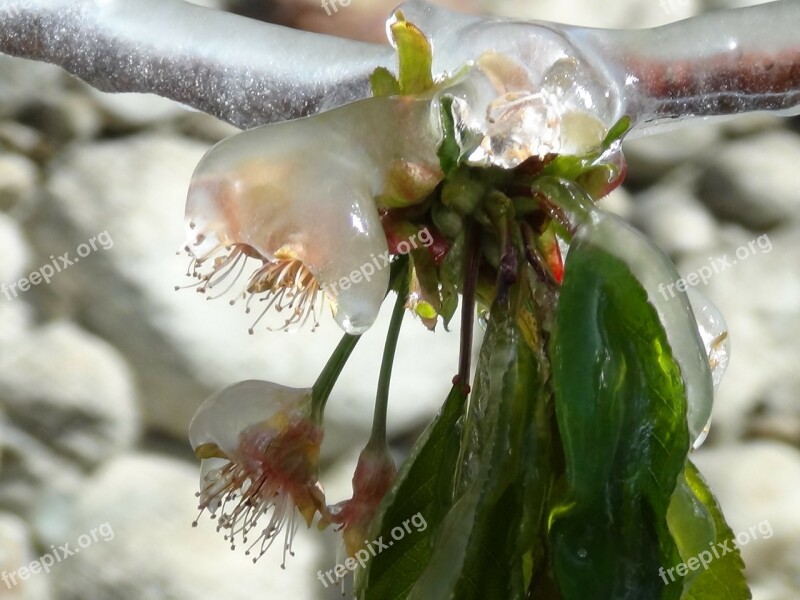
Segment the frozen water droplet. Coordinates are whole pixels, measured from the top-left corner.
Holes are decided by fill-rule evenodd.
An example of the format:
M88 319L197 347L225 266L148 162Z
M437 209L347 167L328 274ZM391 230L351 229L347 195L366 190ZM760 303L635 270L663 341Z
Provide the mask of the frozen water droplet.
M727 324L719 309L703 294L691 287L688 291L689 299L697 322L698 330L706 350L715 390L718 388L728 364L731 350Z
M730 344L727 325L719 309L704 294L693 288L688 288L687 293L696 321L698 330L706 352L715 393L718 388L728 364L730 355ZM710 415L693 442L692 448L696 449L700 447L707 437L710 429L711 417Z
M692 444L692 449L695 450L701 446L704 442L709 434L711 423L711 418L710 416L704 428L700 432Z
M480 145L469 158L470 162L478 164L492 164L506 168L513 168L532 156L538 156L542 158L548 154L559 152L561 135L559 110L560 104L556 96L546 93L510 92L491 102L487 108L487 125L486 134Z

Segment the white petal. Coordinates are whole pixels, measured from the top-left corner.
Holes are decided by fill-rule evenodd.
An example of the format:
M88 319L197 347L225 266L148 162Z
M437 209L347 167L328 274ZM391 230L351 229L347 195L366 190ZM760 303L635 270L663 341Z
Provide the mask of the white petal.
M269 260L280 250L288 250L301 260L330 297L337 321L348 333L363 333L375 320L389 283L389 269L382 257L387 254L387 244L374 199L384 188L387 172L396 157L439 168L435 152L438 141L436 128L430 128L431 101L411 101L393 98L374 98L309 118L255 128L229 138L210 150L196 169L189 193L186 211L189 250L200 260L233 243L247 244Z
M303 404L309 400L311 390L307 388L293 388L266 381L254 380L246 380L229 386L210 396L198 409L189 425L189 435L191 444L194 449L204 444L214 443L228 455L233 455L239 445L239 436L247 427L265 421L281 411L291 412L303 408Z

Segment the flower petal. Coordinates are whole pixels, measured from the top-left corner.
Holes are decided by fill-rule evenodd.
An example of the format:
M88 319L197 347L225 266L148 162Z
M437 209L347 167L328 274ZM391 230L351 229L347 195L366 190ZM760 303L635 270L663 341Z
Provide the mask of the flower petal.
M304 415L308 410L311 390L307 388L293 388L266 381L254 380L247 380L229 386L210 396L197 410L189 426L189 436L193 449L208 448L210 444L216 446L229 457L234 455L239 446L241 433L251 426L275 420L274 427L276 431L284 424L276 421L286 421L292 414Z

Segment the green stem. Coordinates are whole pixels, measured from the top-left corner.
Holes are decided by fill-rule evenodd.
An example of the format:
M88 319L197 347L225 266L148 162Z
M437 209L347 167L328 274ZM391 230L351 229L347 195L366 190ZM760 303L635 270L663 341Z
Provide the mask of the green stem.
M312 418L321 424L325 405L336 382L343 368L361 336L356 336L349 334L345 334L340 341L312 387Z
M386 429L387 411L391 376L399 334L405 312L405 303L406 299L405 286L398 286L397 297L393 310L384 349L378 384L371 436L369 444L376 445L381 447L386 445Z
M312 418L321 424L326 403L335 384L343 368L361 336L355 336L346 333L340 341L312 387ZM390 285L387 291L394 289L402 289L397 283L404 277L407 270L407 257L401 257L393 262L391 266Z

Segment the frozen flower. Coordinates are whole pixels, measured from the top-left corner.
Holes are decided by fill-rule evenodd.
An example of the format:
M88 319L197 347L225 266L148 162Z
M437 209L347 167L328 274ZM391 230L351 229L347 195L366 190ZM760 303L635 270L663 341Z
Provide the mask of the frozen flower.
M356 469L352 480L353 492L351 499L342 502L331 508L328 519L342 526L345 549L348 555L352 556L367 543L368 530L379 504L393 484L397 471L394 461L385 445L376 448L369 443L360 454Z
M324 430L311 416L311 389L290 388L266 381L249 380L232 385L213 395L204 402L193 417L189 430L190 441L197 456L203 460L199 497L200 513L208 510L217 521L217 530L226 530L225 539L230 541L232 550L239 541L247 546L247 554L255 552L254 563L284 531L284 565L286 552L291 552L292 542L298 526L297 513L310 525L317 510L324 509L324 496L318 481L318 459Z
M241 276L250 258L259 264L247 272L249 279L241 292L250 310L256 297L262 306L253 327L269 312L282 313L283 321L276 328L298 327L311 320L315 325L327 300L338 323L347 333L358 334L366 330L376 317L388 285L389 269L377 270L368 277L353 282L352 274L388 251L374 199L376 191L367 174L373 171L369 155L346 149L350 143L335 126L337 118L343 123L358 117L349 106L327 114L258 128L235 135L212 148L197 167L191 183L186 206L187 250L195 257L194 274L200 281L199 290L204 292L222 288L216 296L226 294Z

